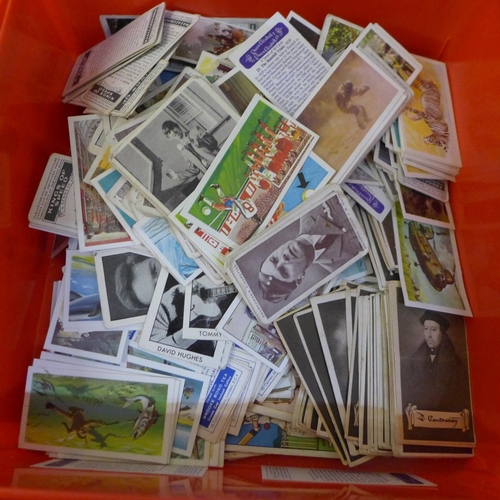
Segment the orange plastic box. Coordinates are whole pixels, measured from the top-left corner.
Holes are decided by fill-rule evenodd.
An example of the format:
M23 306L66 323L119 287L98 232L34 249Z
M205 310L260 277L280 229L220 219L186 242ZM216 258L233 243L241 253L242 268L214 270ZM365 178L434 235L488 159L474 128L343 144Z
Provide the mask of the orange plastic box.
M467 460L375 459L355 470L415 473L439 485L436 489L338 486L262 483L260 469L262 464L331 468L342 467L337 461L279 457L257 457L227 464L223 470L210 470L203 479L122 474L29 470L30 465L45 460L45 454L16 449L27 366L41 351L49 320L52 282L61 277L62 258L50 260L53 236L28 228L27 214L49 155L53 152L70 154L66 116L80 114L82 109L61 104L61 92L76 56L103 38L98 16L102 14L140 14L158 3L152 0L0 0L0 178L1 292L3 339L0 349L1 390L0 403L0 498L97 498L102 499L152 497L269 498L283 499L354 498L500 498L500 392L497 385L500 374L500 193L500 162L499 158L500 112L498 93L500 78L500 2L496 0L375 0L324 2L319 0L301 1L237 2L233 0L171 0L167 8L221 17L268 17L278 10L286 15L291 9L320 27L328 12L363 26L377 21L411 52L447 62L464 167L451 191L461 261L474 318L467 321L477 446L475 457Z

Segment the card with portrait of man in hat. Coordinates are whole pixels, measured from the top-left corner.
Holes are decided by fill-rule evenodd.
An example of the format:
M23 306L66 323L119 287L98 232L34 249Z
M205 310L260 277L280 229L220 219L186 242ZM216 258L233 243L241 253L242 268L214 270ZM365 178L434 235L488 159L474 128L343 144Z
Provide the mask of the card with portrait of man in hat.
M396 395L396 419L398 444L471 447L475 446L472 406L470 388L465 322L463 317L430 310L408 307L404 303L402 290L398 282L389 282L390 311L393 318L393 333L392 338Z
M228 263L228 271L232 276L234 284L246 298L249 306L257 318L264 323L270 323L290 308L308 296L313 291L367 253L367 241L349 204L337 186L332 185L318 191L316 196L305 202L283 219L280 220L231 254Z

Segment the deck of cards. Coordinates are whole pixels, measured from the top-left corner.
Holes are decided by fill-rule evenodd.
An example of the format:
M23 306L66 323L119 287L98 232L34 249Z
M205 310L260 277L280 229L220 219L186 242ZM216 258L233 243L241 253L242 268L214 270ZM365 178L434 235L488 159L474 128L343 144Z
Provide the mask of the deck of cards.
M141 16L100 16L106 39L77 58L63 93L63 101L85 107L81 115L68 118L71 156L55 154L50 157L28 217L32 227L70 238L61 280L54 283L52 312L43 351L28 372L19 445L57 458L206 467L259 453L334 458L351 467L378 456L469 457L474 453L475 440L464 317L472 315L464 285L448 188L462 166L445 63L412 55L377 23L362 27L328 14L321 30L293 12L286 18L278 12L269 19L217 19L166 9L162 3Z

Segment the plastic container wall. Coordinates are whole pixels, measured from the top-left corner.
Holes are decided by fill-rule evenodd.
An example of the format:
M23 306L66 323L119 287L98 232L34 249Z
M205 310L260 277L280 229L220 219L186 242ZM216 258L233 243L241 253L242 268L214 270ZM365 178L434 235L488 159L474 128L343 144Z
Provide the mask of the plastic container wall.
M45 454L16 449L27 366L40 353L48 324L53 281L61 277L62 258L50 259L53 238L49 234L29 229L27 215L47 160L52 152L70 154L66 116L81 114L82 109L61 104L61 92L76 56L103 38L98 16L102 14L141 14L156 2L133 0L42 0L38 2L3 0L0 4L0 186L1 301L4 332L0 358L0 434L0 498L37 498L48 494L53 498L99 498L200 496L226 498L331 498L342 494L342 499L369 496L373 498L493 498L500 495L500 429L500 396L495 384L500 375L500 271L500 162L499 158L500 110L497 87L500 80L500 3L495 0L450 0L334 2L283 0L252 4L226 0L169 2L167 8L221 17L268 17L278 10L284 15L293 10L320 27L327 12L361 25L377 21L412 53L447 61L464 167L451 191L451 196L463 273L474 316L467 323L477 445L475 458L465 460L374 459L356 470L416 473L438 484L433 490L310 486L302 485L283 486L261 481L260 464L340 468L338 462L284 457L257 457L229 464L222 470L211 470L202 480L134 475L28 470L29 465L45 460Z

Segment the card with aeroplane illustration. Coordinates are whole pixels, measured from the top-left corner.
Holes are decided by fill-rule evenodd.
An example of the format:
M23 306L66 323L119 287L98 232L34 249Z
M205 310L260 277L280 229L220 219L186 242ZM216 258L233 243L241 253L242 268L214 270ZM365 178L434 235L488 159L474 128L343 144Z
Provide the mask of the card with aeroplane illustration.
M98 281L93 252L67 251L66 258L66 265L64 279L63 320L63 324L64 328L71 329L77 327L84 327L88 329L104 329L102 308L98 285Z
M64 287L60 287L55 307L53 312L44 346L44 349L52 351L114 364L119 364L122 360L129 331L121 329L109 330L105 329L99 330L90 330L85 327L74 327L69 330L64 328L62 319L63 311Z
M265 227L271 219L292 182L295 178L317 139L317 135L313 133L261 97L256 95L233 131L180 213L183 217L196 221L192 228L200 227L223 243L233 248L240 245L250 238L261 226Z
M454 231L450 229L405 219L402 212L400 203L396 201L393 217L400 277L406 306L419 307L441 312L468 316L472 315L462 278L462 273Z
M221 318L230 306L238 293L236 288L232 285L223 284L219 286L213 283L207 275L201 275L186 286L185 293L185 302L182 337L186 339L194 339L205 340L222 339L222 335L217 331L216 326Z
M174 427L183 384L178 380L160 378L150 375L114 373L80 369L76 375L74 367L59 368L29 367L19 439L19 447L49 452L68 452L84 457L95 456L167 464L170 454Z

